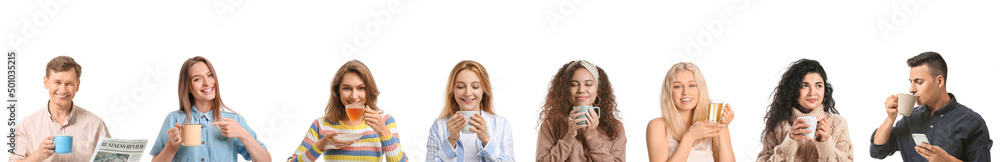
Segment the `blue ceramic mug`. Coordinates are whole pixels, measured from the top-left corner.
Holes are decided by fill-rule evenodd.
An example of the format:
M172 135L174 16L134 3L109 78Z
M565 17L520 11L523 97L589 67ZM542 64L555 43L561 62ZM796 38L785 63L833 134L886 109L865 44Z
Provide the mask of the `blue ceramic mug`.
M53 140L55 148L54 146L55 153L62 154L68 154L72 153L73 143L73 137L71 136L55 136Z

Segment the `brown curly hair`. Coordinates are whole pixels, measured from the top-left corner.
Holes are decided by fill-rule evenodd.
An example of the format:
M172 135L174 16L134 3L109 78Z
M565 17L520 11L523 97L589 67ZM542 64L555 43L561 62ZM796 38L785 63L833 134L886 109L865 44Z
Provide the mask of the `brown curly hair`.
M575 70L584 67L578 63L570 62L561 67L550 83L549 89L546 96L545 102L539 115L539 126L549 124L553 124L553 131L554 139L561 139L568 130L567 124L572 105L571 102L572 95L569 91ZM612 138L617 138L622 135L623 126L618 117L619 112L616 107L617 105L611 84L605 71L601 67L596 67L599 76L597 98L595 102L596 106L600 107L599 125L598 128L600 132Z

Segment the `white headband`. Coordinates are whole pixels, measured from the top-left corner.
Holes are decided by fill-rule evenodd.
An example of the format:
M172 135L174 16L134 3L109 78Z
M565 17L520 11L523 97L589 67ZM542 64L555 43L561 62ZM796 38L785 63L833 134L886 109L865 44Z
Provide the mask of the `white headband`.
M599 78L598 71L595 65L585 60L576 60L571 62L569 67L572 67L578 64L581 65L591 73L595 80L594 81L594 82L599 84ZM574 70L576 69L565 69L568 71Z

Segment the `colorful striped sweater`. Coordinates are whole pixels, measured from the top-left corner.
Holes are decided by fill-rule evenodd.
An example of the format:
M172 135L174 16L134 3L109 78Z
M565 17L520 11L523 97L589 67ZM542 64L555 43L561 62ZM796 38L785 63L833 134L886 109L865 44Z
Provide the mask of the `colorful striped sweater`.
M408 161L405 153L401 151L397 126L393 117L386 114L382 114L382 118L390 131L393 132L392 136L379 136L377 132L366 124L362 124L357 126L348 126L339 121L334 123L322 117L315 120L310 127L305 137L292 156L286 161L295 162L326 161L382 161L383 154L386 161L391 162ZM324 135L335 132L340 133L360 134L364 134L358 142L340 149L323 150L322 148L314 148L314 143Z

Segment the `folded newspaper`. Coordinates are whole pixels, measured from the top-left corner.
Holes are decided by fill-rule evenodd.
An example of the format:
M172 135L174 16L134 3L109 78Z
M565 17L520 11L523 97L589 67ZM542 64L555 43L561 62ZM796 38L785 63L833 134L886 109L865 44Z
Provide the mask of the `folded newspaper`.
M104 138L100 138L95 151L91 158L91 162L135 162L139 161L144 151L147 144L147 139L124 139Z

